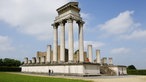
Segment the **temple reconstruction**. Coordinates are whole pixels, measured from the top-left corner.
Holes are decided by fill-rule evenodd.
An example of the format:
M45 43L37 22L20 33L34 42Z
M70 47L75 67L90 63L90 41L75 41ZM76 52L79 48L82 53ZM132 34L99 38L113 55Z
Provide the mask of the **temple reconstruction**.
M98 48L96 51L96 56L94 59L93 56L92 44L88 45L87 47L87 51L84 50L84 38L83 27L85 22L82 19L80 15L80 9L78 6L78 2L70 2L66 4L57 9L58 14L57 18L56 16L53 25L52 23L53 35L53 46L49 45L47 45L47 47L46 52L42 52L38 51L36 55L36 57L32 57L32 58L30 61L27 56L24 60L24 64L20 67L22 67L22 72L33 73L48 73L50 70L53 71L53 74L60 75L79 75L83 76L94 75L123 75L127 74L126 66L118 65L113 65L113 61L112 57L108 58L105 57L101 59L100 56L100 51ZM73 22L77 22L76 23L78 26L78 51L77 49L74 53L74 26ZM66 43L65 42L65 28L68 28L68 49L65 48ZM60 45L58 45L58 28L60 28Z

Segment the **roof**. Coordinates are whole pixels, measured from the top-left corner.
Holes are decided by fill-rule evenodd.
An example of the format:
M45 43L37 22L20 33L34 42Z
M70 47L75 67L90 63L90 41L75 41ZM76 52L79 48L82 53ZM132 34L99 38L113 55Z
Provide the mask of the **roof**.
M78 7L78 2L70 2L66 4L57 9L58 12L70 6L75 8L79 10L81 9L79 8Z

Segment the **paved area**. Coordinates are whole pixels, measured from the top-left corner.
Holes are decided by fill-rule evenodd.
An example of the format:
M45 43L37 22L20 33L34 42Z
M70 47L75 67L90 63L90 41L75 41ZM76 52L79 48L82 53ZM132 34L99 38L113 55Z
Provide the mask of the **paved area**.
M12 73L24 75L36 76L45 77L61 78L73 79L77 79L88 80L95 82L146 82L146 76L142 76L132 75L118 76L91 76L87 77L73 76L65 76L61 75L63 76L59 75L61 76L56 75L54 76L55 75L50 76L46 74L47 75L43 74L45 75L39 74L32 74L24 73L20 73L10 72Z

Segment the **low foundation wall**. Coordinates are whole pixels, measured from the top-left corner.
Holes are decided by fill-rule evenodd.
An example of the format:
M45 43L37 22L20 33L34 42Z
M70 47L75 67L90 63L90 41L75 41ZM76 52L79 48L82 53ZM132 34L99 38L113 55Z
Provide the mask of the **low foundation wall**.
M33 65L29 66L30 65L25 66L25 65L20 67L22 67L22 72L35 73L48 73L49 75L49 70L50 70L52 74L53 71L53 74L57 74L70 75L82 75L80 76L89 75L100 75L100 66L96 64L76 64L72 65L68 64L65 64L61 65L51 65L47 66L49 65L42 66L44 65L40 66L42 65L36 66L38 65L31 66Z
M115 72L116 72L116 74L117 76L122 75L127 75L127 67L125 66L109 66L109 68Z

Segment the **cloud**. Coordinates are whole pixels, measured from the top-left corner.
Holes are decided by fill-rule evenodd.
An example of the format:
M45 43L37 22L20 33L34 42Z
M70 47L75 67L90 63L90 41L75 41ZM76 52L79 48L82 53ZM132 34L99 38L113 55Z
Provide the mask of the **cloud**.
M121 37L122 39L133 40L143 39L144 40L145 39L146 41L145 36L146 38L146 30L136 30L131 33L132 34L126 35L122 35Z
M128 48L120 47L122 48L115 48L110 51L110 53L116 55L120 55L129 54L131 50Z
M99 25L98 28L99 26L101 31L105 31L106 33L106 34L110 35L114 35L121 34L131 31L136 27L137 27L141 24L134 22L134 21L132 16L134 12L135 11L127 11L120 13L118 16L111 19L107 21L103 24Z
M87 20L88 22L90 18L90 14L88 13L84 13L82 12L80 13L82 18L83 18L83 20L85 23L86 25L86 21L88 24Z
M57 12L55 10L59 7L68 2L70 0L0 0L0 20L5 22L12 26L13 27L20 32L25 34L33 36L40 40L45 40L53 37L49 35L52 35L52 28L51 23L52 25L54 18L55 20L55 16L57 16Z
M6 52L15 50L15 48L11 45L11 41L9 37L7 36L1 36L0 34L0 52Z

